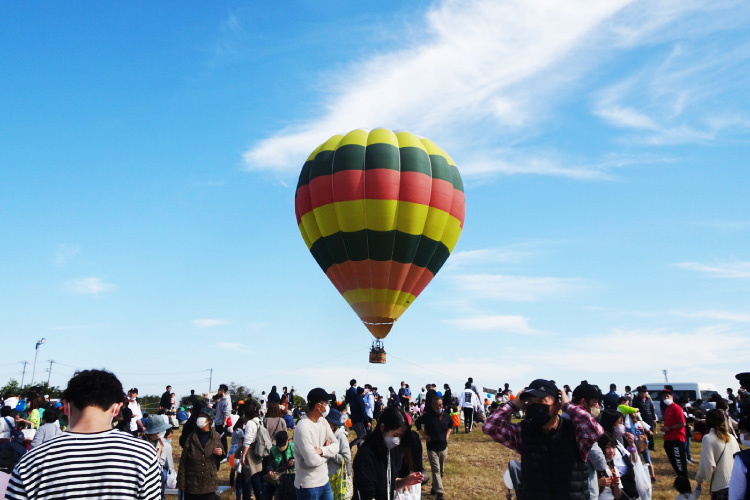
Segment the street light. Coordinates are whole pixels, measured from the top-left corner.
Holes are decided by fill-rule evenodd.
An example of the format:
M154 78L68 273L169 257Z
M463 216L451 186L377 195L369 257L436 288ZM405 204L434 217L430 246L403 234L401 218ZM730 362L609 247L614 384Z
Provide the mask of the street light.
M35 385L34 384L35 374L37 364L38 352L39 347L46 342L46 338L43 338L38 341L37 341L35 349L35 359L32 373L31 382L31 386Z

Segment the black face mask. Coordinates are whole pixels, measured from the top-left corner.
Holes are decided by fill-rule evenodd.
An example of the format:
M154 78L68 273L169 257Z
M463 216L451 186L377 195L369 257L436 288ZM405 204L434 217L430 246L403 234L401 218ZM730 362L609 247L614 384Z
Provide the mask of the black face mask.
M527 406L526 414L526 418L533 424L540 427L548 423L552 417L549 413L550 405L538 403L534 403Z

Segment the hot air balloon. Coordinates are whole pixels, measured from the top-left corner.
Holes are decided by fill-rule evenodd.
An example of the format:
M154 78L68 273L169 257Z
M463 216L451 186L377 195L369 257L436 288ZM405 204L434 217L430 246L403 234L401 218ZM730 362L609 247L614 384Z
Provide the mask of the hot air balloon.
M296 220L304 242L320 267L375 338L370 354L370 362L385 363L385 352L382 340L387 336L396 321L414 301L443 266L456 244L464 224L465 204L462 180L454 162L445 152L429 140L407 132L395 132L382 128L369 131L358 129L343 135L335 135L312 152L302 167L295 196Z

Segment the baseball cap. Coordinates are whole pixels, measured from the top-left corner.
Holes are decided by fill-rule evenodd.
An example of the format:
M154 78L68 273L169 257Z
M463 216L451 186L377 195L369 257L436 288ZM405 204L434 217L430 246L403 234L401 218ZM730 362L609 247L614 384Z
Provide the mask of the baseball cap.
M559 391L556 385L549 380L541 379L536 379L530 383L523 393L531 396L540 397L544 397L548 396L557 397L559 396Z
M315 388L308 392L307 399L307 404L311 407L320 402L327 402L334 398L333 396L327 393L324 389L320 388Z
M602 399L602 395L601 391L598 386L590 384L586 382L581 384L573 390L572 398L573 402L577 404L581 399L589 400L594 399Z

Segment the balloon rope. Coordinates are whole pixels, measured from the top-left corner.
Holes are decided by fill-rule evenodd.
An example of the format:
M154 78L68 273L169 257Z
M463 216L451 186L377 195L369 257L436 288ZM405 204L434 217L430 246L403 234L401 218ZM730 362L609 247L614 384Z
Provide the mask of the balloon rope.
M407 363L417 367L425 371L430 372L434 374L440 375L442 377L446 377L458 381L462 380L449 375L447 375L443 372L439 372L410 361L403 358L398 357L391 353L387 355L392 358L395 358L399 360Z

